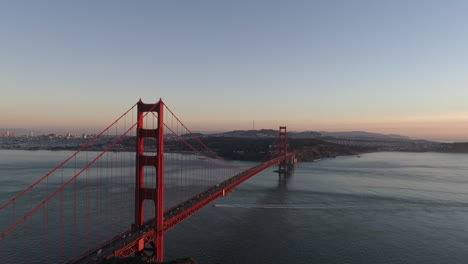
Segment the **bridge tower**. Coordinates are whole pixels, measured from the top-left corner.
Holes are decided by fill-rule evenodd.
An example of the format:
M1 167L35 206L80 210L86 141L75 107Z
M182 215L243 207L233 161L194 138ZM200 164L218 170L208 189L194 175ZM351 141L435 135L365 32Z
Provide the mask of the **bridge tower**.
M277 149L277 153L281 156L286 156L288 153L288 144L287 131L287 127L285 126L280 126L279 128L279 132ZM291 159L286 159L280 162L279 165L278 171L280 175L283 174L289 174L289 173L293 166L292 165L294 162L293 158L289 158Z
M138 252L142 254L148 251L157 261L162 262L164 257L164 233L162 230L164 223L164 125L163 120L164 108L164 104L162 100L155 104L145 104L140 100L137 106L137 134L136 138L137 142L136 159L136 177L135 200L135 223L136 227L140 227L144 225L144 202L147 200L153 200L155 207L155 237L152 238L152 248L145 248L146 242L143 238L138 243ZM145 185L145 167L149 166L155 167L155 172L156 184L155 188L150 188ZM153 129L149 129L145 128L144 120L145 114L150 112L157 114L157 128ZM157 151L156 155L145 155L145 138L151 138L157 141Z

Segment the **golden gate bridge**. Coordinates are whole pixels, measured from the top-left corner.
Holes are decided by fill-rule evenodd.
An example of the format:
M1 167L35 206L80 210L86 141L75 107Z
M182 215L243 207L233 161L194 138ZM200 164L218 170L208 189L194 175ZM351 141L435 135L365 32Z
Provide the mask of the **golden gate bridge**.
M294 153L289 151L286 127L280 127L276 141L269 150L264 161L249 168L241 167L222 158L184 125L181 121L161 100L154 104L145 104L140 100L100 133L53 169L0 207L0 215L3 223L0 229L0 254L7 262L9 257L35 263L100 263L112 257L127 257L135 255L145 255L162 262L164 258L164 239L165 233L215 200L228 194L236 187L258 173L274 165L279 165L278 172L286 175L294 162Z

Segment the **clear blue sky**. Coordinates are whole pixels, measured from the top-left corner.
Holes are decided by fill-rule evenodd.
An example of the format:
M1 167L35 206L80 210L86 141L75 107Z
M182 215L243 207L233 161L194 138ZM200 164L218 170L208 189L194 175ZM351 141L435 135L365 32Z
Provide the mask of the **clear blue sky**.
M155 102L161 97L193 130L212 131L251 128L254 119L257 127L273 128L286 123L290 130L364 130L386 133L398 133L418 138L468 138L468 1L357 1L312 1L24 1L0 1L0 127L84 129L103 127L140 98L147 102Z

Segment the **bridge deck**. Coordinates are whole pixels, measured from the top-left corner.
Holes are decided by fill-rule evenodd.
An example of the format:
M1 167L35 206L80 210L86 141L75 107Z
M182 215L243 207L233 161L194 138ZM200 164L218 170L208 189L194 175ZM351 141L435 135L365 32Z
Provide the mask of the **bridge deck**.
M290 157L292 154L273 159L248 169L214 186L184 202L165 211L164 216L165 219L164 226L161 231L167 231L176 225L189 217L216 199L223 196L231 191L240 184L256 174ZM116 236L111 240L102 244L94 249L89 251L83 255L67 263L101 263L103 259L115 256L125 257L130 256L138 251L139 243L149 244L154 238L156 234L155 227L155 219L153 218L145 222L143 226L139 227L135 227L121 234Z

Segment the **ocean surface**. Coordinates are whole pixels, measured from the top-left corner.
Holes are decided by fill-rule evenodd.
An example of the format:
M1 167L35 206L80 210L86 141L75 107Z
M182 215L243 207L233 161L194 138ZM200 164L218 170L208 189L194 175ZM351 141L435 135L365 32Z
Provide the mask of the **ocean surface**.
M468 263L468 154L410 153L386 152L342 157L298 164L290 178L281 178L270 168L239 186L231 195L219 199L170 231L166 233L166 260L191 256L202 264L261 263L324 263L331 264L378 263L382 264L399 263L423 264L434 263ZM0 150L0 200L2 204L15 193L46 173L61 160L69 156L72 152L23 151ZM12 249L3 248L2 263L24 263ZM237 163L246 166L253 163Z

